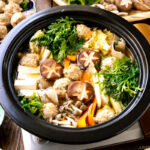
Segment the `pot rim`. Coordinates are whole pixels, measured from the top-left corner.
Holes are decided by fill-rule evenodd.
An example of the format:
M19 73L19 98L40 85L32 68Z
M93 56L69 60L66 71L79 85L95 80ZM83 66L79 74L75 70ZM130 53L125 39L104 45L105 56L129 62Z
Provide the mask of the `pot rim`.
M28 112L24 112L20 106L18 101L18 105L14 100L10 100L13 96L8 92L12 83L7 78L5 69L10 65L9 62L0 61L0 70L1 68L0 77L0 94L1 98L0 101L5 109L13 120L19 125L28 131L41 137L49 139L49 140L63 143L67 143L78 144L85 143L94 142L108 138L118 134L122 132L128 128L137 121L146 110L149 104L148 97L149 96L148 89L150 89L149 72L150 61L147 59L140 63L146 64L145 77L144 81L147 83L146 88L143 92L139 93L137 99L141 98L142 99L137 101L133 100L121 113L112 119L104 123L89 127L83 128L74 128L76 129L62 127L49 124L44 121L39 119L32 115ZM106 17L109 15L110 19L111 17L119 22L117 27L121 28L123 30L128 31L127 34L131 36L137 45L138 43L139 48L144 49L141 55L146 58L149 57L150 59L150 52L146 49L150 48L147 42L141 33L134 27L129 23L120 17L104 10L98 8L94 8L86 6L64 6L58 7L48 9L40 12L31 16L23 21L12 30L11 31L4 40L0 48L5 50L1 50L0 53L1 60L5 60L7 56L11 57L10 54L6 56L5 52L12 46L14 46L13 41L16 45L16 37L21 36L21 33L23 33L24 27L30 26L34 24L38 19L43 18L43 21L45 17L51 15L51 17L57 14L62 15L60 14L73 12L88 13L99 17L101 16ZM103 129L105 129L106 133L102 132ZM52 136L48 136L51 134L56 134ZM71 136L73 133L75 137ZM5 99L6 102L1 100ZM110 128L114 130L112 132ZM96 133L100 131L100 134ZM140 69L145 69L144 67ZM10 73L8 70L8 74ZM123 24L123 26L120 25Z

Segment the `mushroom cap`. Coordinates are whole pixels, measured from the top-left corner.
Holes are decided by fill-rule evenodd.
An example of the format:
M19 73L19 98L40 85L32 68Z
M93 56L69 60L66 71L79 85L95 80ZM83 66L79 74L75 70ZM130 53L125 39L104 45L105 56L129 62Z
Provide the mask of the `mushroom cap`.
M93 64L94 66L98 63L99 65L100 61L100 53L95 51L89 50L85 50L81 51L79 55L78 60L81 66L85 68L89 67L90 64Z
M115 3L119 10L122 11L128 11L132 9L133 5L132 0L115 0Z
M82 81L73 81L75 82L71 82L68 87L67 91L68 97L74 100L84 101L82 102L87 103L92 99L93 99L94 95L94 89L92 85L88 82Z
M134 6L137 10L146 11L150 10L150 1L148 0L133 0L133 4Z
M43 61L41 65L40 66L40 72L43 78L45 78L47 80L51 80L53 81L61 77L63 72L63 70L62 66L53 59L48 59L44 61Z

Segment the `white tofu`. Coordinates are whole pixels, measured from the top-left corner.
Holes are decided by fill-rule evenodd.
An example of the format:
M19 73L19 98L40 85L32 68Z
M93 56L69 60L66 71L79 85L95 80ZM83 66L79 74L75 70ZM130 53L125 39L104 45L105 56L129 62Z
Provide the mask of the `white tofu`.
M40 74L31 74L23 73L19 72L18 75L17 79L20 80L25 80L32 79L39 80L40 78Z
M16 90L28 89L29 90L36 90L38 87L38 81L36 80L15 80L14 86Z
M18 68L18 70L17 71L22 73L33 74L40 74L40 70L39 66L37 67L28 67L19 65Z
M34 92L35 93L38 93L37 95L37 97L39 93L40 96L42 96L42 90L20 90L20 92L19 93L24 96L28 98L32 96Z

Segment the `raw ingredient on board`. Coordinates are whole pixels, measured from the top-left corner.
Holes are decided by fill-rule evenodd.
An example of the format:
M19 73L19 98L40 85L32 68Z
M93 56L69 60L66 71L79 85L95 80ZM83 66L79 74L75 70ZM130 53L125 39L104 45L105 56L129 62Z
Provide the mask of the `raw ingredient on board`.
M1 28L0 33L1 33L0 36L0 41L4 39L4 38L7 34L10 29L15 26L20 22L26 18L26 14L23 11L27 10L33 7L33 1L32 3L32 1L24 0L10 0L6 1L4 0L0 0L0 30ZM30 6L28 5L32 5L32 6Z
M150 10L150 1L148 0L133 0L134 7L139 10L146 11Z
M15 26L20 22L26 18L25 14L21 13L22 12L18 12L14 14L13 14L11 18L11 25L14 27Z
M22 11L22 9L19 4L12 2L10 2L5 6L4 11L6 13L14 14L14 13Z
M67 127L86 127L102 123L111 119L121 112L130 102L137 93L141 91L138 84L139 73L139 69L133 57L127 55L130 48L127 47L125 40L107 29L103 29L96 27L89 27L83 23L77 21L72 18L67 17L61 18L52 23L45 29L38 30L31 38L26 49L22 49L18 54L19 58L16 75L14 79L14 86L17 93L22 96L20 100L23 108L24 109L52 124Z
M0 39L3 39L7 34L8 33L7 28L5 25L0 25Z
M110 11L118 15L123 16L128 16L132 10L149 11L150 9L150 1L148 0L91 0L93 1L87 0L64 0L65 2L69 4L84 5L93 5L91 6L96 7Z
M133 5L132 0L115 0L115 3L119 10L122 11L128 11L132 9Z
M66 0L66 2L68 2L70 4L74 4L87 5L91 5L95 3L97 3L102 0Z
M6 3L5 2L1 0L0 3L0 13L3 12L4 12L4 7L5 9Z

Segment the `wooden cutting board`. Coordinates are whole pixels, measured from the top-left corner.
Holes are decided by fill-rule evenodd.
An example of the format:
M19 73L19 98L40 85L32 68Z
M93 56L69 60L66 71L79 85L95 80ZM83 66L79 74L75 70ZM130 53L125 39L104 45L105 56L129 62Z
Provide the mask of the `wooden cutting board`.
M132 10L128 12L130 13L126 16L123 16L123 18L131 22L136 21L137 21L150 18L150 11L142 11L136 10ZM67 1L66 3L65 0L53 0L57 5L62 6L68 5Z
M144 135L146 139L150 139L150 107L140 120L140 124L143 131ZM144 23L136 23L138 24L134 24L134 25L145 37L149 43L150 45L150 25ZM149 23L150 24L150 20Z

